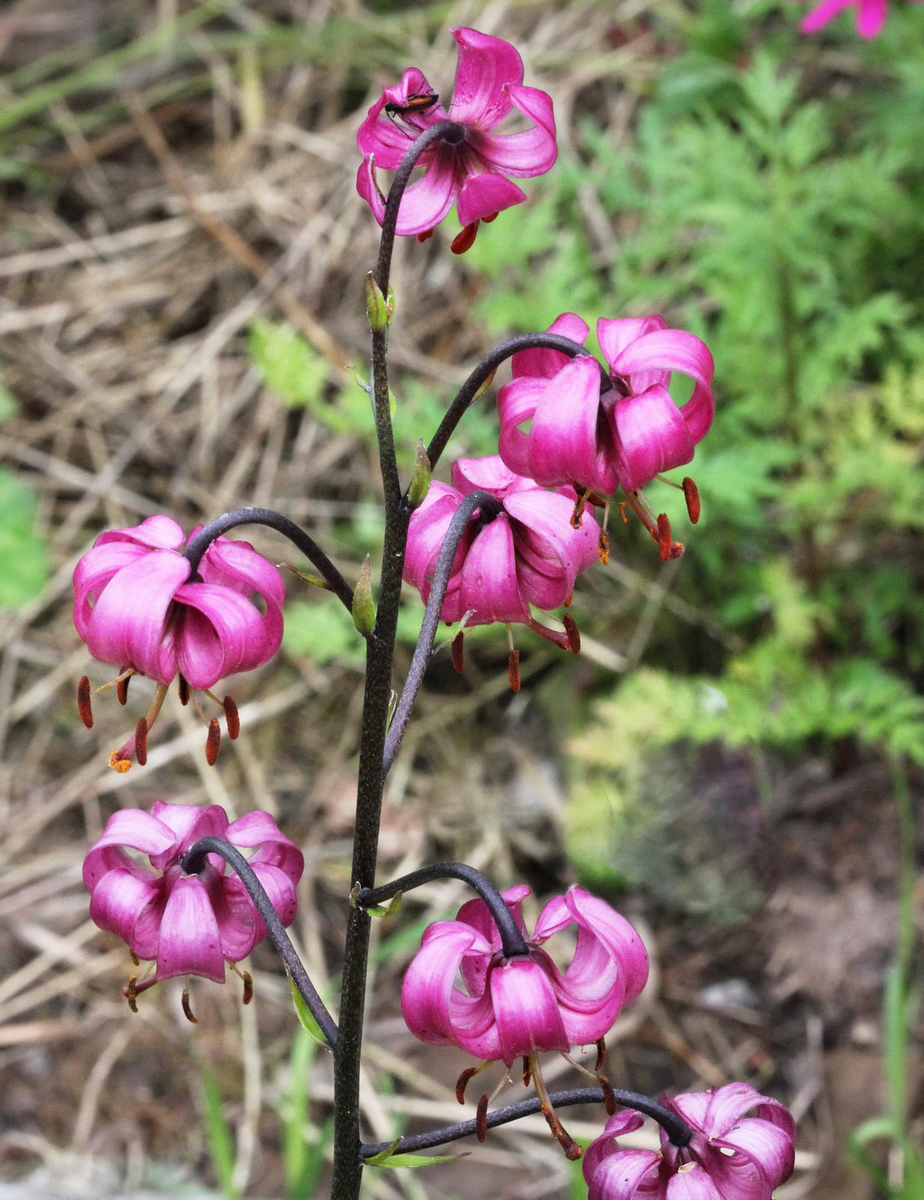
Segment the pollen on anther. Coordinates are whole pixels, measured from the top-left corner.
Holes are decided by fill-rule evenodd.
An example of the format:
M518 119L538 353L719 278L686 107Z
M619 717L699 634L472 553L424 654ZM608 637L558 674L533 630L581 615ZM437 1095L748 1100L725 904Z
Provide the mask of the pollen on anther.
M666 514L662 513L657 516L657 534L655 539L658 543L660 553L662 561L667 561L671 556L671 550L673 543L670 522Z
M240 720L237 705L231 696L225 696L223 702L223 707L228 735L231 740L236 740L240 732Z
M108 764L112 769L119 773L125 773L131 768L131 762L128 758L122 757L122 750L116 750L109 755Z
M137 1000L137 976L130 976L123 992L128 1002L130 1010L134 1013L138 1013Z
M94 721L92 711L90 679L85 675L79 680L77 688L77 706L79 715L82 722L87 729L92 729Z
M215 766L219 752L221 740L221 732L219 723L216 718L212 718L209 723L205 752L206 760L209 766Z
M610 551L608 532L606 529L601 529L598 539L598 557L602 566L608 566Z

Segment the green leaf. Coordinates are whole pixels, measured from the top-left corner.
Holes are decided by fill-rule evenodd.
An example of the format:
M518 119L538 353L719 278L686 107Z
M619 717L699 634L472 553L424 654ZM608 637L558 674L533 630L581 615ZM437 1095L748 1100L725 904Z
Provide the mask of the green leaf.
M44 541L35 532L34 527L37 508L37 496L33 489L9 472L0 470L0 560L4 567L0 580L0 608L14 609L22 607L40 595L49 578L48 554Z
M296 985L290 975L289 983L296 1015L302 1028L320 1045L328 1047L327 1040Z
M453 1154L447 1155L429 1156L410 1154L398 1154L394 1152L402 1139L399 1137L387 1148L377 1155L365 1160L367 1165L394 1168L417 1168L454 1160L464 1156Z

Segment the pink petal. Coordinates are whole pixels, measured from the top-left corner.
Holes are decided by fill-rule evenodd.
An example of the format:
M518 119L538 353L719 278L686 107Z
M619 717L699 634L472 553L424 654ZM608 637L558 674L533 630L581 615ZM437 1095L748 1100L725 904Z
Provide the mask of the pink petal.
M157 958L157 979L161 980L183 974L195 974L224 983L225 969L217 920L205 886L200 876L183 876L176 881L169 895L161 923L160 943Z
M479 458L458 458L453 462L451 474L454 487L464 496L475 490L483 490L493 494L500 499L504 494L517 480L516 475L506 466L498 455Z
M243 670L249 670L267 661L278 650L282 634L281 612L276 605L268 606L266 614L261 614L250 600L227 588L205 583L182 585L176 591L176 601L182 608L171 630L173 650L164 650L177 662L177 667L193 688L210 688L220 679Z
M304 857L294 842L282 834L271 815L261 810L256 810L236 820L228 826L225 835L232 844L238 847L261 847L250 861L252 866L267 864L279 869L295 885L301 877L304 867Z
M207 549L201 561L198 573L204 582L234 588L249 599L255 591L265 602L281 609L285 596L284 580L278 569L244 541L236 541L220 537Z
M179 843L173 831L157 815L136 809L124 809L113 813L108 820L103 834L94 844L86 856L83 869L83 878L88 890L92 890L102 876L113 866L124 866L128 860L121 848L128 847L148 855L151 859L170 858L179 853Z
M572 483L608 494L615 492L619 482L615 469L613 447L600 440L600 370L595 358L583 356L571 361L549 382L533 416L529 437L529 475L544 487Z
M612 366L624 351L640 338L665 328L665 322L659 314L642 318L623 318L613 319L599 318L597 322L597 334L601 349L607 362Z
M531 419L545 394L546 380L540 377L525 377L514 379L499 390L497 401L500 424L499 455L510 470L525 477L530 469L529 446L529 433L518 427Z
M459 57L450 112L453 120L472 124L484 131L490 130L507 115L511 107L508 85L522 85L524 71L520 55L511 44L469 28L460 28L450 30L459 47Z
M512 371L514 378L522 376L540 376L546 378L552 378L570 361L570 357L559 351L544 349L532 349L517 352L512 359ZM559 316L546 331L568 338L577 343L583 345L589 332L589 326L578 316L571 313L564 313Z
M516 177L530 177L545 173L553 166L557 158L556 128L551 98L545 92L535 88L511 86L508 94L515 107L535 124L532 128L519 133L505 135L477 134L470 136L468 143L471 149L494 170Z
M170 683L176 673L176 663L162 653L166 627L175 591L189 575L189 564L183 556L171 551L155 550L121 569L103 589L89 618L86 640L90 653L100 661L132 666L159 682Z
M582 1164L585 1180L589 1183L598 1164L612 1155L621 1151L615 1138L637 1130L645 1123L639 1112L627 1109L620 1109L608 1120L603 1133L593 1141L587 1149L582 1159Z
M683 416L694 442L698 442L710 428L714 414L714 404L711 386L714 373L714 365L711 353L702 341L693 335L677 330L664 329L638 338L610 362L615 373L631 379L633 391L642 391L656 384L666 386L668 381L663 378L663 371L682 371L696 382L691 399L682 408Z
M641 393L619 400L610 414L618 446L617 457L619 478L627 491L635 491L643 487L658 474L689 462L693 458L696 443L669 393L663 387L653 387Z
M767 1121L754 1117L744 1119L723 1138L713 1138L713 1145L736 1151L732 1157L720 1153L717 1161L728 1171L729 1177L739 1170L742 1162L751 1162L763 1176L772 1190L789 1178L794 1167L794 1134ZM714 1168L712 1172L714 1178L719 1181L719 1172Z
M717 1185L710 1173L698 1163L693 1162L682 1165L668 1181L665 1193L666 1200L744 1200L743 1196L738 1195L735 1191L725 1191ZM771 1200L768 1194L764 1200Z
M529 958L517 958L503 962L491 971L488 980L495 1017L502 1059L508 1066L517 1058L535 1051L568 1050L570 1043L564 1028L551 981L539 963Z
M508 519L502 514L480 531L470 546L460 574L460 595L465 607L475 610L470 625L489 624L495 622L528 622L529 609L518 585L513 535Z
M498 213L525 201L526 195L520 188L501 175L488 172L476 174L466 173L456 198L458 216L461 225L469 225Z
M409 68L403 72L401 83L384 90L380 98L370 108L357 133L358 148L364 156L374 155L378 165L386 169L394 170L399 166L411 145L411 136L397 122L393 122L384 112L385 105L389 103L402 107L406 105L410 97L427 94L433 91L422 72L416 68ZM441 106L435 106L426 113L433 120L446 119L447 114Z
M73 580L74 592L74 606L73 619L79 636L86 642L92 612L99 595L115 575L125 567L149 554L146 548L130 542L112 542L105 545L95 547L80 559L75 569Z
M700 1126L710 1138L728 1133L748 1112L754 1111L760 1118L770 1121L791 1135L795 1132L795 1125L789 1110L775 1099L761 1095L751 1085L738 1081L702 1094L708 1098L708 1106ZM674 1098L674 1106L683 1116L687 1096L682 1095Z
M479 940L478 935L455 922L440 922L440 928L426 940L409 966L403 982L401 998L402 1012L410 1031L421 1040L436 1045L455 1044L479 1057L491 1060L500 1058L500 1046L488 995L467 996L454 986L455 974L464 954Z
M585 1179L589 1185L588 1200L633 1200L644 1197L650 1200L664 1200L666 1194L658 1173L659 1156L652 1151L639 1149L624 1149L610 1155L598 1163L591 1159L591 1168L589 1172L586 1157L583 1164Z
M149 878L145 879L129 869L114 868L106 872L95 884L90 903L90 916L99 927L115 934L124 940L139 957L152 958L156 956L157 940L150 944L143 940L139 950L133 934L140 916L149 910L156 909L159 919L159 909L163 896L162 879Z
M107 531L97 537L94 546L124 542L151 549L179 549L186 543L186 536L181 526L171 518L164 515L156 515L148 518L137 526Z

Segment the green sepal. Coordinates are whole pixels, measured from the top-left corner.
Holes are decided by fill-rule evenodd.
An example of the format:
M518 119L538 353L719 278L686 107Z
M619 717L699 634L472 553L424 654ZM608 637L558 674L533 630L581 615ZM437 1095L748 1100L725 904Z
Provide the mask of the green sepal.
M394 1152L403 1140L399 1137L388 1147L378 1154L365 1160L365 1165L372 1166L394 1168L416 1168L450 1161L463 1156L454 1154L434 1156L429 1156L410 1154L398 1154Z
M354 624L359 632L365 637L370 636L375 626L376 612L372 590L371 575L371 556L366 555L354 590L351 610Z
M319 1044L329 1049L329 1043L292 978L289 975L289 983L297 1018L302 1028Z
M409 506L412 511L421 505L427 494L431 483L431 465L423 441L419 439L416 451L416 465L415 472L408 490L408 500Z

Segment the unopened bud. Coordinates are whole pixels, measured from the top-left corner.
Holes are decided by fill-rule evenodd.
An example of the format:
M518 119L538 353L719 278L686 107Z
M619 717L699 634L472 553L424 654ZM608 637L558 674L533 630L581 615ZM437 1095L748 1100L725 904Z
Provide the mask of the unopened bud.
M371 271L365 276L365 282L367 313L371 330L381 332L387 330L390 318L387 302Z
M370 636L374 629L376 617L376 613L371 584L371 560L368 554L364 560L356 586L354 590L351 610L355 627L365 637Z
M408 504L412 511L420 506L428 493L431 481L431 465L423 441L419 439L416 451L416 463L415 472L408 490Z

